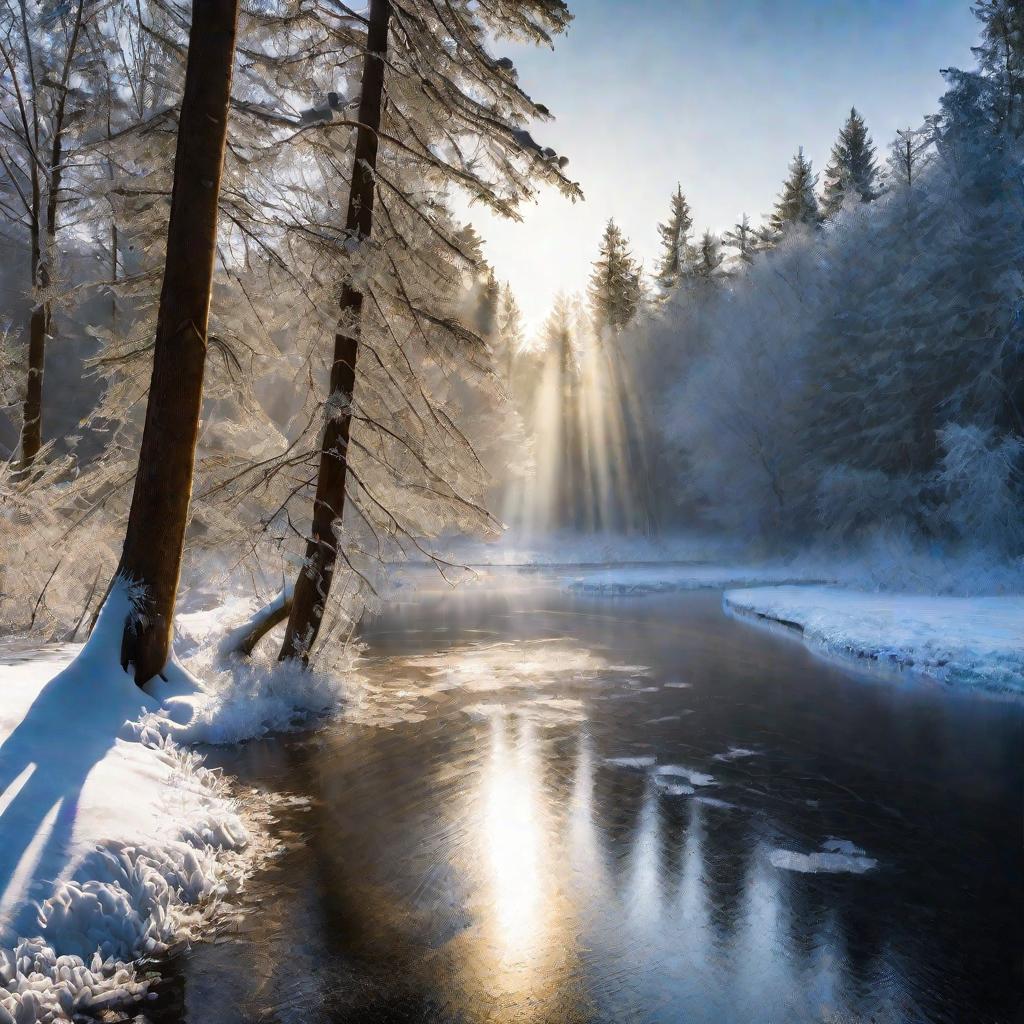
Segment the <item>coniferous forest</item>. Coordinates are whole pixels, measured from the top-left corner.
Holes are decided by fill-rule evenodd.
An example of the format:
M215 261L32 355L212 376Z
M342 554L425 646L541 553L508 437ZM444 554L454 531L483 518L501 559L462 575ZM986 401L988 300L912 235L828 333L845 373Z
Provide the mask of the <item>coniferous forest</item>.
M578 0L0 0L0 1024L60 1021L615 1022L1011 1022L1023 1011L1024 883L1020 854L1024 672L1024 2L948 0L856 12L803 0L766 5ZM662 179L624 142L621 68L638 32L683 32L723 67L722 82L705 83L681 56L670 81L647 69L632 84L679 97L679 118L656 128L705 162L719 160L715 137L687 123L688 104L750 93L782 20L800 46L857 22L830 61L860 63L869 104L886 73L890 25L928 40L967 15L973 37L947 40L970 63L932 68L934 107L893 131L850 94L819 153L820 121L783 140L791 158L775 167L750 129L749 165L776 184L768 208L715 169L736 214L716 223L706 177ZM593 154L578 172L560 114L596 59L608 65L607 109L586 130L619 178L613 209L590 197ZM593 237L557 237L558 260L545 267L536 212L552 202L589 211ZM522 252L536 275L580 281L548 302L522 286ZM653 190L664 212L638 234L632 212ZM811 99L782 92L772 100L796 124ZM538 60L563 70L535 95ZM716 51L734 22L745 53Z

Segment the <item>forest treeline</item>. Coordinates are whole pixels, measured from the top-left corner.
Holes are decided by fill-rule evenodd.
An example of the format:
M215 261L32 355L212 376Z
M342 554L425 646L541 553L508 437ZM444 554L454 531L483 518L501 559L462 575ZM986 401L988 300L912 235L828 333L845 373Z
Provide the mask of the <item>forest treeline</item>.
M525 338L515 297L483 259L480 238L451 212L455 192L510 218L544 186L580 200L565 157L533 138L551 112L523 89L512 61L493 52L505 38L549 47L572 20L564 0L373 0L363 9L293 0L62 0L0 0L0 273L5 293L0 389L7 424L0 436L0 622L5 630L32 628L63 638L85 636L116 574L133 584L141 610L126 630L121 658L142 682L167 661L178 579L244 579L261 600L281 591L262 624L287 623L280 656L304 661L349 629L387 562L415 555L451 570L430 539L453 534L499 534L503 525L640 533L683 528L718 529L779 548L896 530L932 544L970 543L1013 558L1024 552L1022 275L1024 11L1014 0L978 0L977 69L947 71L941 107L920 126L900 132L882 161L858 112L851 110L821 178L798 148L774 210L758 225L745 215L723 237L696 231L684 188L669 197L658 265L646 276L614 222L605 231L586 296L560 299L537 340Z
M796 152L774 208L758 226L746 215L720 237L696 230L683 188L670 197L658 264L647 277L614 222L606 230L577 327L569 324L572 301L560 300L544 331L543 345L558 347L569 330L573 410L583 401L586 352L596 348L612 352L628 385L625 451L641 514L630 525L639 529L704 526L784 550L819 541L857 545L885 531L944 550L962 543L1004 557L1024 554L1024 247L1024 6L1002 0L987 0L972 7L982 27L975 71L948 70L940 107L922 125L899 132L882 159L859 112L851 109L820 179L802 148ZM527 421L535 418L527 371L513 392ZM579 509L564 504L553 516L565 526L578 523ZM642 436L646 455L635 455Z
M383 561L431 551L422 542L444 530L497 531L484 502L487 480L474 437L506 430L501 408L473 394L498 392L487 341L474 328L465 303L480 272L479 256L449 209L453 189L509 218L543 184L579 199L562 156L536 142L529 128L551 114L521 88L513 61L490 52L493 39L549 46L572 18L563 0L373 0L361 11L342 3L143 0L5 0L0 11L0 196L6 278L20 281L26 303L11 302L0 366L11 448L0 468L0 614L7 629L33 627L66 637L84 636L115 577L130 585L140 607L124 631L121 656L140 684L158 673L170 655L171 621L180 574L249 578L258 597L284 592L273 614L289 617L280 656L306 662L313 648L345 633ZM67 387L67 363L83 377L74 424L47 389L51 372ZM464 408L475 401L477 420L468 425Z

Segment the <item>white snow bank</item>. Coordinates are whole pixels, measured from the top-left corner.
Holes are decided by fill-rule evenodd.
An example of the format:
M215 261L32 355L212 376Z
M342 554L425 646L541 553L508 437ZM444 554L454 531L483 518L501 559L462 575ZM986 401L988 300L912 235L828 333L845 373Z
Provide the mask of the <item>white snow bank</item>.
M785 586L728 591L724 596L725 609L741 614L774 620L800 629L806 642L832 653L870 658L918 671L948 683L996 691L1024 694L1024 596L1000 596L960 598L859 592L819 586Z
M564 588L579 593L619 596L631 596L711 588L715 589L748 585L788 583L796 581L821 579L820 573L784 565L756 565L666 564L638 566L611 566L564 577L561 582Z
M163 736L184 744L231 744L307 724L311 718L336 709L343 700L355 655L354 649L345 651L329 673L305 669L294 663L276 661L277 645L268 637L249 659L225 654L265 609L254 598L227 596L219 596L214 607L176 615L175 650L185 656L168 681L157 679L147 685L147 690L161 702L139 717L139 734L153 739ZM270 604L275 605L284 600L284 590Z
M863 874L877 867L877 860L866 856L864 850L850 841L831 837L822 843L820 851L809 854L805 854L783 849L772 850L769 858L772 865L777 868L802 873L846 873Z
M247 826L261 816L238 805L221 776L205 769L197 755L179 749L157 730L139 726L139 714L155 720L160 709L156 699L140 691L118 663L124 620L133 613L132 598L125 587L114 587L87 645L33 658L0 659L0 1024L71 1019L72 1014L90 1014L139 997L147 985L130 964L135 958L162 952L215 913L223 897L236 889L260 852ZM195 682L173 665L166 686L184 693Z

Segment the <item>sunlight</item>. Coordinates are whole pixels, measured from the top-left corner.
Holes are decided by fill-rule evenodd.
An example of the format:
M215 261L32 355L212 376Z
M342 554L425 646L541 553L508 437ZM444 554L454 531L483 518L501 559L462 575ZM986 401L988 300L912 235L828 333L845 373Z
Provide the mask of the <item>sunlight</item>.
M4 815L19 793L36 770L37 766L35 762L30 762L10 783L0 797L0 819Z
M43 818L35 834L19 860L0 898L0 926L4 925L11 914L27 896L37 863L54 828L55 822L65 800L62 796L53 805Z
M526 425L534 446L535 472L527 478L511 480L503 502L505 519L528 536L543 536L563 527L590 532L644 532L650 527L649 464L645 410L637 398L631 367L606 332L597 331L579 302L559 304L546 326L546 343L538 386L531 394L526 411Z
M510 737L509 723L504 715L492 718L491 750L484 786L484 816L482 832L488 863L488 897L493 910L493 925L499 961L511 976L534 958L540 948L544 922L544 908L541 889L545 840L540 795L536 777L537 766L533 726L528 722L520 720L518 737Z

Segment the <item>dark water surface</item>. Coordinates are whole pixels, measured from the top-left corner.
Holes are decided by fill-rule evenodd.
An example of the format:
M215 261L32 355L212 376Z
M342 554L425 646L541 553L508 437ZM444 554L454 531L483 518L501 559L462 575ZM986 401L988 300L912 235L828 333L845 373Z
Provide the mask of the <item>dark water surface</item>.
M575 597L534 582L434 594L391 608L370 626L365 683L354 690L346 716L315 735L272 738L211 756L247 783L296 798L279 823L286 850L250 882L238 924L170 961L146 1014L153 1022L379 1022L613 1024L640 1022L1015 1022L1022 1019L1024 711L1019 704L957 696L928 683L862 677L818 659L794 639L722 615L720 593L706 592L619 600ZM650 757L669 772L608 761ZM862 869L831 874L792 870L813 865Z

